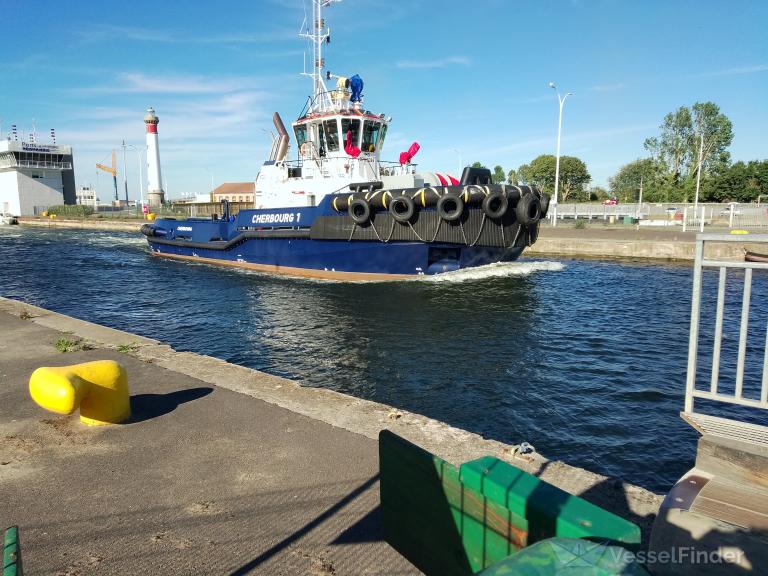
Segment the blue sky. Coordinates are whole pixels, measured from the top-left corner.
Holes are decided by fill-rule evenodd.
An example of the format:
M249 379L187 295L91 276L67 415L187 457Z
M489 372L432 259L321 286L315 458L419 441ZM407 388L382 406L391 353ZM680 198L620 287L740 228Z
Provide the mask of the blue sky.
M663 116L681 105L714 100L734 123L733 159L768 158L768 3L763 1L477 0L343 0L324 12L333 34L325 60L330 71L343 75L359 74L365 80L365 108L394 117L383 156L392 160L414 140L423 146L416 160L424 170L457 172L460 160L514 168L542 153L554 153L558 103L548 81L575 94L565 104L562 153L579 156L587 163L595 184L604 185L622 164L644 155L643 139L657 134ZM119 142L144 144L143 112L150 104L158 112L162 166L170 196L209 190L212 182L253 180L268 151L272 111L279 111L287 123L297 117L312 87L301 75L305 42L297 37L309 0L234 0L230 2L70 2L0 0L0 19L5 39L0 56L0 115L4 134L13 123L30 131L34 119L41 142L55 126L59 143L74 145L78 185L96 182L95 162L104 161ZM129 150L128 173L131 198L136 196L137 157ZM99 179L100 197L109 198L109 184L104 174Z

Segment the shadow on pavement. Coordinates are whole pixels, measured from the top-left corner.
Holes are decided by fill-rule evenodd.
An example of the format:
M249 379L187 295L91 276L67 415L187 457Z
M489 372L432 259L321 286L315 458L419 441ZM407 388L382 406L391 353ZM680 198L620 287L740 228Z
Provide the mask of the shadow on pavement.
M199 399L206 396L212 392L214 388L208 387L198 387L173 392L166 394L139 394L130 396L131 410L131 418L125 423L128 424L143 422L169 413L176 409L181 404Z
M258 556L231 572L230 576L242 576L250 572L307 534L340 511L344 508L356 498L365 492L379 480L379 475L376 474L363 483L315 518Z

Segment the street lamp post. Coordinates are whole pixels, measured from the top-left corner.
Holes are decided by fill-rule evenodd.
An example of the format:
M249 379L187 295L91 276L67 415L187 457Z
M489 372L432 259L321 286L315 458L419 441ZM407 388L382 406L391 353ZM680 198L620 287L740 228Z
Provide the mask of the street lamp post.
M127 179L126 156L126 144L124 140L122 141L123 157L123 169L124 181L125 195L126 209L128 209L128 186Z
M563 108L566 98L573 94L569 92L565 94L562 98L556 86L553 82L549 82L549 86L556 91L559 103L559 112L558 129L556 151L556 165L554 202L552 202L553 220L552 225L556 227L557 219L558 196L559 188L560 151L562 122Z
M141 146L137 146L130 144L125 146L132 149L136 152L137 156L138 167L139 173L139 183L140 201L141 205L139 209L143 212L144 204L144 183L142 155L147 149L147 145Z

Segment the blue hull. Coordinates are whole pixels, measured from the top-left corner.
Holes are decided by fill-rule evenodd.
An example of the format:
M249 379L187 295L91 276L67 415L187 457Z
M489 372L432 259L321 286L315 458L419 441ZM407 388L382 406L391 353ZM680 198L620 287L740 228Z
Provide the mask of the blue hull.
M151 249L157 255L202 261L272 272L322 278L340 278L359 279L439 273L504 261L513 261L519 257L523 249L519 247L508 248L498 247L471 247L440 244L325 241L299 238L249 239L227 250L221 250L160 243L148 238Z
M535 241L536 224L520 225L515 218L490 223L478 208L469 208L458 225L445 222L432 208L426 207L408 224L397 224L386 211L378 212L367 225L354 224L347 212L334 210L330 195L316 207L246 210L230 216L226 207L222 218L177 220L161 219L142 227L153 253L162 256L299 276L356 280L435 274L517 259L525 247Z

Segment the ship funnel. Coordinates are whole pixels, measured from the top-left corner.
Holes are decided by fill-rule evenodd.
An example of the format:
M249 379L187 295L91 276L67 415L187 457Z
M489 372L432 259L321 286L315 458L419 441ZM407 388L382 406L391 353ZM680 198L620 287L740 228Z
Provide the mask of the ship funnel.
M288 152L289 140L289 135L278 112L275 112L273 116L273 122L278 133L278 136L276 144L273 148L270 160L278 162L282 161L286 156Z

